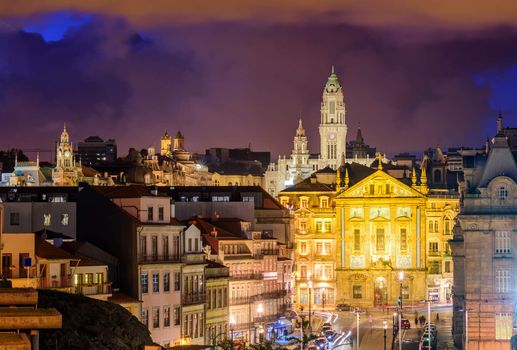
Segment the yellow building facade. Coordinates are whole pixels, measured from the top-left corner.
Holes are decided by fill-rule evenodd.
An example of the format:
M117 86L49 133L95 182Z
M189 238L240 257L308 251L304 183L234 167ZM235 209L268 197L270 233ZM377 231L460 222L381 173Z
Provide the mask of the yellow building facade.
M375 169L352 163L341 167L337 175L324 170L315 174L310 178L280 192L279 201L291 209L295 226L296 304L306 309L310 304L315 309L334 307L338 302L360 307L396 305L401 294L403 305L417 304L421 299L434 298L440 302L450 302L453 269L447 241L452 230L452 223L457 212L458 198L444 193L437 194L428 189L425 171L418 180L414 172L411 178L397 179L381 168Z

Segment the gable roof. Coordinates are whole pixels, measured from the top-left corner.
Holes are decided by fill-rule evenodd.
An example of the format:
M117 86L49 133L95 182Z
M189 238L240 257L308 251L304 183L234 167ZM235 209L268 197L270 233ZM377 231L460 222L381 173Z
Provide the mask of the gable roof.
M73 259L72 255L63 249L57 247L47 242L41 238L37 238L35 242L35 252L37 257L47 259Z
M334 192L335 190L334 185L329 185L318 182L315 177L311 176L311 177L307 178L302 181L283 190L279 192L281 193L302 192Z

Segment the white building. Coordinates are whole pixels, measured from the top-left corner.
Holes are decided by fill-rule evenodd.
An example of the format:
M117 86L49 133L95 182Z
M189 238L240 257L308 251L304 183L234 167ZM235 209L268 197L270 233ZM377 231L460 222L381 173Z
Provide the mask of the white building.
M310 154L308 147L308 140L300 118L293 144L293 149L290 157L280 156L277 163L271 163L265 174L265 188L271 195L276 196L282 190L291 185L309 177L314 172L327 167L335 169L344 161L358 163L369 166L375 159L374 157L346 159L346 138L347 134L346 113L342 88L333 67L323 90L320 113L321 117L319 128L320 138L320 151L316 154Z

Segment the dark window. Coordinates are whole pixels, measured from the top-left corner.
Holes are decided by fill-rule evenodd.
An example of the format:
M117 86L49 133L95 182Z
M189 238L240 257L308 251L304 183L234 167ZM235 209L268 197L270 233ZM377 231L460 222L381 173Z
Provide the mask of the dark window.
M165 272L163 276L164 276L163 281L163 288L164 292L169 292L170 290L170 274L169 272Z
M181 285L180 280L181 282L181 276L180 272L175 272L174 275L174 291L180 291Z
M11 212L10 215L10 225L15 226L21 225L20 224L20 214L17 212Z
M154 218L153 207L148 207L148 221L153 221Z
M161 221L165 220L164 219L164 209L163 207L159 207L158 210L158 214L159 218L157 218Z
M434 172L434 182L436 183L440 183L442 182L442 178L441 171L438 169L437 168Z
M353 288L353 298L356 299L361 299L362 297L362 286L360 285L354 285Z

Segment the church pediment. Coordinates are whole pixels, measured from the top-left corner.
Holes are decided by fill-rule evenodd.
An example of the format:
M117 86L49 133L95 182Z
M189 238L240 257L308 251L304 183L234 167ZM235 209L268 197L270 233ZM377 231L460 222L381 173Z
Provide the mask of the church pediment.
M340 193L336 198L367 197L422 197L423 194L390 175L381 170L379 170L374 173L366 177L349 188Z

